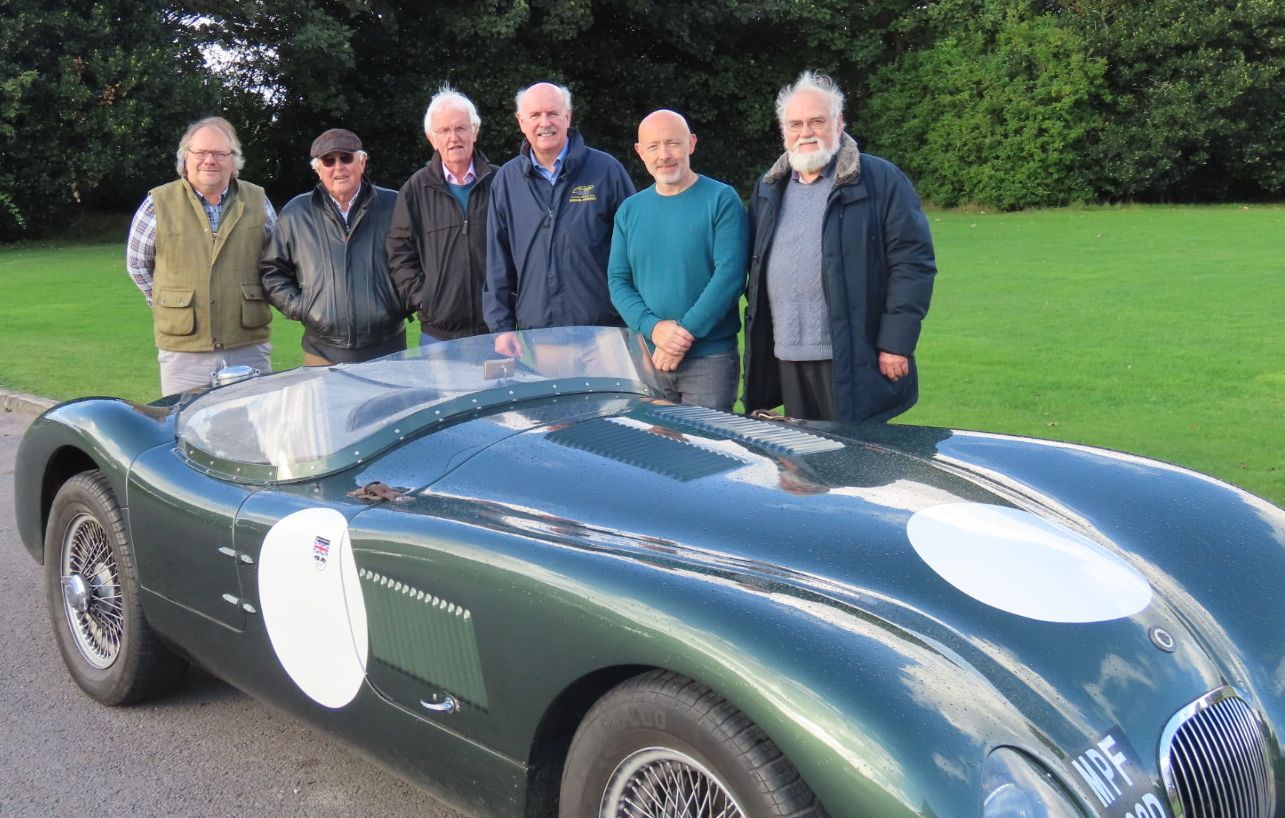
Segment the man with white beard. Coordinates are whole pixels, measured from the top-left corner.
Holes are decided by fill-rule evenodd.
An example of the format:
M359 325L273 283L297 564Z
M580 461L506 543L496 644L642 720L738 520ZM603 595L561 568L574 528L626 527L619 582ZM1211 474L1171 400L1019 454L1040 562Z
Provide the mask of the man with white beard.
M936 267L930 232L913 185L893 163L859 151L856 143L843 129L843 93L830 77L805 70L795 82L781 89L775 104L786 151L758 182L750 201L752 252L747 290L744 407L747 412L783 405L787 416L815 420L884 421L909 409L919 397L914 352L931 297Z

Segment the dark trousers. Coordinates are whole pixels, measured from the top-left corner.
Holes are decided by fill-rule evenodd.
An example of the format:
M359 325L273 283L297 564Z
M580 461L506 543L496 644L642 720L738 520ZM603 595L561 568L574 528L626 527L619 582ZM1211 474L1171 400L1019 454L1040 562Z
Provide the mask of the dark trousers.
M833 382L833 365L831 360L811 361L788 361L778 360L783 401L786 416L811 420L832 420L836 418Z

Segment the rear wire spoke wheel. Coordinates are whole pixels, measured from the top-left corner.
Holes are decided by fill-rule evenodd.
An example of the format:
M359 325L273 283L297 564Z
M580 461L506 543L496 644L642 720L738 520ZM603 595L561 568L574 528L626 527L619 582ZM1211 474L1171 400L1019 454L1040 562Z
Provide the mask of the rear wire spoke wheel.
M150 628L143 615L137 574L121 511L107 477L97 470L77 474L61 486L53 501L46 530L44 560L45 587L50 620L58 648L71 676L87 694L104 705L121 705L146 700L168 692L181 681L188 663L170 651Z
M607 693L589 710L574 735L563 771L559 804L559 818L824 818L825 813L795 767L769 737L745 715L711 689L683 676L668 671L653 671L626 681Z

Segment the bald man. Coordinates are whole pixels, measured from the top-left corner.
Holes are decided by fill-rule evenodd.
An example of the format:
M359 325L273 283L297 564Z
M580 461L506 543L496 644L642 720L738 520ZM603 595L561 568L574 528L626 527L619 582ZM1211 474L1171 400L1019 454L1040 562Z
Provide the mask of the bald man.
M732 411L740 373L736 339L740 328L738 302L744 287L748 252L748 216L732 187L694 172L690 161L698 140L683 117L671 110L656 110L641 121L635 151L656 183L626 200L616 214L607 273L612 302L630 327L646 340L668 400Z
M620 203L636 191L621 163L610 155L587 146L572 123L572 96L567 88L549 83L538 83L516 94L516 120L526 139L520 153L495 173L487 222L487 285L483 296L484 316L490 331L501 334L496 343L497 352L507 355L521 354L512 330L558 326L623 325L608 296L606 274L613 218Z

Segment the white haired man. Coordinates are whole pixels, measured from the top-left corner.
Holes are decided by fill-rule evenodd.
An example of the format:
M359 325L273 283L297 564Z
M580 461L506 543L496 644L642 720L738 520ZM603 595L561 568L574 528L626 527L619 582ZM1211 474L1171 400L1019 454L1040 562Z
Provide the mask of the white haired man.
M492 180L497 169L475 146L481 121L473 101L447 84L442 86L430 101L423 120L424 133L434 152L428 164L413 174L400 191L386 244L390 274L408 312L416 313L421 325L420 345L488 332L482 310L482 293L485 285L487 218Z
M617 158L587 146L572 123L572 98L568 88L550 83L536 83L515 95L516 119L526 139L519 155L502 166L492 187L487 236L487 289L483 299L486 321L492 332L501 333L495 349L503 355L517 355L521 351L512 330L561 326L624 325L610 301L606 274L614 216L619 205L636 191L631 179Z
M127 243L126 269L151 308L163 396L210 384L212 372L224 365L248 365L264 371L270 370L270 309L259 278L257 262L275 223L275 212L262 187L237 178L245 160L234 127L223 117L210 117L192 123L181 138L176 155L177 180L151 190L133 218Z
M747 412L783 405L788 416L820 420L886 420L910 408L919 396L914 352L931 298L936 266L928 224L911 182L891 162L860 152L855 141L843 131L843 93L830 78L807 70L777 96L776 110L786 151L757 183L750 204L752 251L747 289L744 405Z
M359 137L348 129L330 128L318 136L310 146L310 164L319 179L312 191L296 196L282 209L278 223L258 265L268 299L286 318L303 323L302 348L306 367L365 361L406 349L405 310L389 276L385 244L397 196L395 191L374 185L366 175L368 156Z

